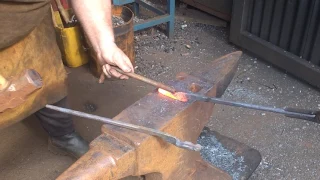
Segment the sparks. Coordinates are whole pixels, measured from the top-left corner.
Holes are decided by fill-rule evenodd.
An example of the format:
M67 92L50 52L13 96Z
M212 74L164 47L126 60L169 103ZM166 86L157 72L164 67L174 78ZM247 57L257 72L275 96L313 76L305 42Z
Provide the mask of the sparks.
M163 89L159 88L158 91L159 93L163 95L182 102L187 102L188 100L186 96L182 93L176 92L178 93L172 93Z

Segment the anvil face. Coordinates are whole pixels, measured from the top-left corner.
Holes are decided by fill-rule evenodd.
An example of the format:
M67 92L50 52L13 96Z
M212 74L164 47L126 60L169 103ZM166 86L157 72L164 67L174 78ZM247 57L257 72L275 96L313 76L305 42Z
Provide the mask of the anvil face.
M145 175L146 179L231 179L229 175L203 161L199 153L178 148L158 138L145 134L111 126L105 124L102 128L102 134L91 143L91 147L88 153L81 158L58 178L63 179L120 179L129 176L136 176ZM178 101L159 93L155 90L126 109L113 119L159 130L168 133L186 141L196 142L199 135L212 114L214 106L212 103L198 102L191 100L184 102ZM219 97L222 95L232 79L236 71L241 52L234 52L213 61L213 63L205 69L200 69L190 75L183 74L179 74L176 80L168 83L178 91L187 92L194 92L213 97Z

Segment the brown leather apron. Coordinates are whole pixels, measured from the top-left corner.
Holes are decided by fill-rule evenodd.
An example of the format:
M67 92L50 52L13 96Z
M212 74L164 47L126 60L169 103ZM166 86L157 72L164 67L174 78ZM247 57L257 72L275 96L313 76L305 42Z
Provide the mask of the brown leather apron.
M44 6L40 6L45 8L45 13L40 16L40 21L38 25L36 20L31 22L35 28L31 28L31 32L26 34L26 37L19 41L14 37L7 39L7 44L2 43L2 46L6 48L0 50L0 74L7 79L17 76L26 69L34 69L41 75L43 82L43 87L30 95L24 103L15 108L6 110L0 114L0 129L8 126L25 118L42 108L47 104L55 103L65 97L67 93L66 82L67 76L61 59L61 55L57 45L54 28L52 22L51 14L48 7ZM27 31L30 31L30 26L27 25L28 22L20 22L27 26ZM20 37L24 36L25 32L17 34ZM1 31L0 35L5 37L4 31ZM0 13L0 23L2 22L2 18ZM14 21L18 19L10 19ZM0 5L1 10L2 1Z

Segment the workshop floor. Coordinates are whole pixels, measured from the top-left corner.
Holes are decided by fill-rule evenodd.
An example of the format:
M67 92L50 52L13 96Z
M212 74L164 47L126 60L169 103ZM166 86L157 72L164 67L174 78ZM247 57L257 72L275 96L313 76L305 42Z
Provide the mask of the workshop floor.
M319 160L320 148L320 125L284 117L280 115L217 105L208 127L224 135L228 136L255 148L261 152L263 160L251 179L319 179L320 175ZM150 30L139 33L135 38L137 55L136 60L137 67L136 72L164 82L173 78L175 74L181 71L191 72L195 69L205 66L213 60L218 57L239 49L228 43L228 32L227 28L201 24L188 19L187 23L179 20L176 24L176 33L174 38L170 40L156 30ZM287 106L310 109L320 109L320 92L282 72L268 64L245 53L242 57L237 74L225 94L223 98L251 103L281 107ZM69 157L54 155L47 150L47 135L40 126L35 117L31 116L22 122L0 131L0 179L22 179L26 180L47 179L54 179L76 160ZM78 110L109 117L114 116L152 90L154 88L132 79L126 81L108 81L103 84L98 84L97 79L92 76L86 66L69 70L69 100L72 108ZM86 140L90 141L100 134L100 123L75 118L76 129L83 135ZM187 24L187 28L181 29L181 25Z

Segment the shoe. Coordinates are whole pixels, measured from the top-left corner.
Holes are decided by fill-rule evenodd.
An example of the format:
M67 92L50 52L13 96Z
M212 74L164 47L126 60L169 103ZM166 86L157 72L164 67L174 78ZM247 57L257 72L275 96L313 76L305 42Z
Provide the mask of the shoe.
M56 137L49 137L48 149L55 154L64 155L70 155L78 159L79 158L83 155L89 150L89 146L88 144L78 133L74 132L73 133L62 136Z

